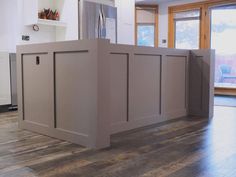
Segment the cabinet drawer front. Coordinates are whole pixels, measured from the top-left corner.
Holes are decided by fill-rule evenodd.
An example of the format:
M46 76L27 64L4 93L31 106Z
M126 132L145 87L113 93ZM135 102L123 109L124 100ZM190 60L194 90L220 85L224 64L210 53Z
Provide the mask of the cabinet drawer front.
M38 126L48 127L50 123L50 120L53 120L53 65L53 61L49 58L47 54L33 54L31 55L23 55L22 63L23 69L23 92L24 98L23 102L24 108L24 120L33 124L40 125Z

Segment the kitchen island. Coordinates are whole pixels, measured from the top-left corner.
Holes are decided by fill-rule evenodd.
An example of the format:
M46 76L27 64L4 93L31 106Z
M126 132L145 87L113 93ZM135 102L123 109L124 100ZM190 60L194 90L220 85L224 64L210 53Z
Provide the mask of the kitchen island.
M110 44L109 40L95 39L97 40L85 40L38 44L17 46L18 89L19 123L19 127L25 129L68 141L92 148L102 148L110 146L110 136L114 134L186 116L199 116L209 118L213 117L214 73L214 51L208 50L183 50L132 46L128 45Z

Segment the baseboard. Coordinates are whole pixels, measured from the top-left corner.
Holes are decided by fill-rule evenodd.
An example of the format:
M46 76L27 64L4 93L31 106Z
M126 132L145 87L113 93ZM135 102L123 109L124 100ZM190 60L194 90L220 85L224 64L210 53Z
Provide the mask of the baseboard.
M1 105L0 108L0 113L6 113L4 112L14 111L18 110L18 107L17 106L7 105Z
M0 113L8 112L9 110L9 106L11 105L1 105L0 108Z

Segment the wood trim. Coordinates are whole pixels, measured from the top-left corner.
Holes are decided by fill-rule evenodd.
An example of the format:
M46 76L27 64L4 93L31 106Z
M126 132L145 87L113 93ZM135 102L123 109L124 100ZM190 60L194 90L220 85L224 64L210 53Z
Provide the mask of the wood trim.
M204 26L202 30L201 31L203 34L203 39L202 37L201 41L203 45L203 46L200 47L203 49L205 48L206 49L212 48L211 47L210 43L211 45L211 13L210 13L208 5L205 5L204 10L205 15L204 16L202 23L204 23Z
M203 31L205 28L204 17L205 17L204 13L205 15L204 9L202 5L194 4L189 5L187 4L188 5L178 6L169 7L168 11L169 17L168 24L169 22L168 34L169 32L168 39L168 47L170 48L174 48L175 46L175 28L174 13L187 11L196 10L200 10L200 31L200 35L199 48L204 48L204 40L205 36L203 32Z
M158 26L159 19L158 14L159 16L159 6L157 5L136 5L135 8L135 43L137 46L137 28L138 24L137 19L137 10L142 9L151 9L153 10L154 8L155 12L155 25L154 23L155 29L155 38L154 43L155 47L158 47L158 39L159 41L158 34L158 30L159 24ZM144 22L143 24L145 24Z
M177 11L177 12L181 11L185 11L190 9L191 10L197 7L204 6L211 7L223 5L228 4L232 4L236 3L236 0L206 0L208 1L204 1L193 3L184 4L180 5L173 6L169 7L174 10L172 11Z
M205 6L206 13L205 24L206 28L205 26L205 34L206 38L204 42L205 42L204 44L204 48L210 48L211 46L211 37L210 39L211 33L211 23L210 25L211 18L211 14L209 9L213 7L215 7L225 5L236 4L236 0L215 0L213 1L208 1L206 5Z
M159 27L159 23L158 25L159 21L159 14L158 16L159 12L159 8L157 5L156 7L155 22L155 47L158 47L159 43L158 41L159 41L158 31Z
M236 0L206 0L208 1L204 1L195 3L185 4L174 6L169 7L168 11L169 17L169 26L168 30L169 35L168 40L168 47L170 48L174 48L175 38L174 40L175 34L174 15L174 13L179 12L187 11L196 9L200 9L201 14L200 23L200 48L202 49L206 48L210 48L210 18L211 18L209 9L212 7L220 6L223 5L236 4Z
M137 6L135 6L135 33L134 31L135 36L134 37L135 41L135 45L137 45L137 8L136 10Z
M215 95L232 95L236 96L236 88L225 88L215 87Z
M170 48L174 48L175 35L174 20L173 21L174 17L173 16L174 14L171 8L168 9L168 15L169 13L168 18L168 27L169 25L168 32L168 47Z

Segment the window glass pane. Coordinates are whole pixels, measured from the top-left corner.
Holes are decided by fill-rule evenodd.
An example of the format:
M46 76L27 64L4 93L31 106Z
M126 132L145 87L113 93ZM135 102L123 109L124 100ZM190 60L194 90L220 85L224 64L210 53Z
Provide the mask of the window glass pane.
M176 13L174 16L174 19L179 19L188 18L192 18L196 17L197 18L198 17L199 19L200 15L200 10L195 10L191 11L188 11Z
M137 23L155 23L155 10L149 9L141 9L137 10Z
M154 47L155 33L155 29L154 25L138 25L137 34L138 34L137 39L137 45L140 46L149 46Z
M179 49L197 49L199 48L200 32L200 20L188 20L182 21L182 20L180 21L176 21L175 26L176 31L175 34L175 47Z
M235 6L229 7L231 6L225 6L227 7L215 8L217 9L212 9L211 14L211 48L215 50L216 54L215 65L215 86L220 87L236 87L236 47L235 43L236 39L236 10Z

